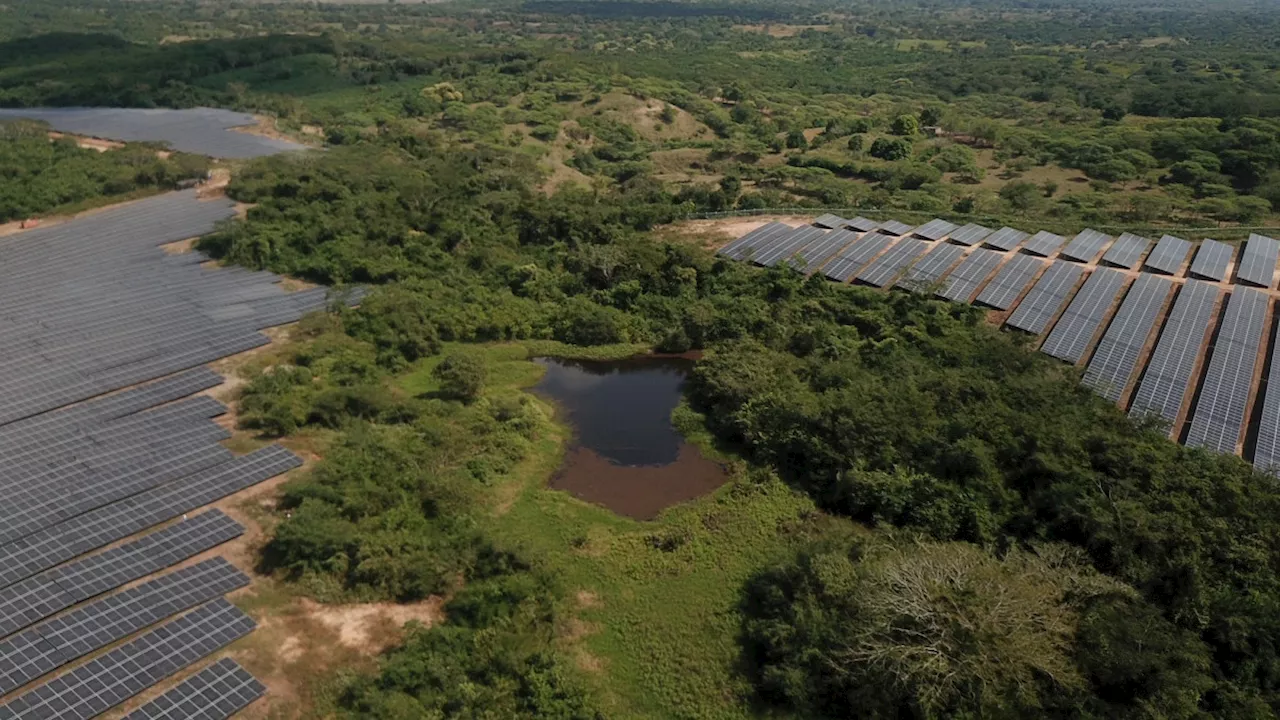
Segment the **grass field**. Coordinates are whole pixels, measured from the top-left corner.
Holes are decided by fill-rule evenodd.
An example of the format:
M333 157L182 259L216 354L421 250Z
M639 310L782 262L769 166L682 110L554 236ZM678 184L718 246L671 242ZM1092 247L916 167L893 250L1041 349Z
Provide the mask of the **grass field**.
M696 414L686 408L677 409L678 425L704 453L728 464L733 479L712 495L669 509L652 522L634 521L545 486L561 460L569 429L553 420L554 407L537 399L548 420L525 461L501 483L491 489L491 515L484 521L493 535L519 546L547 565L576 603L576 618L562 629L562 647L598 690L609 718L746 718L743 697L749 688L737 671L737 615L735 609L743 582L757 571L781 560L831 520L817 512L809 500L774 478L760 474L748 476L732 455L713 447ZM551 343L452 346L450 350L482 355L489 369L488 395L524 392L541 377L542 369L529 358L566 352L581 358L584 350ZM429 370L439 361L432 358L402 378L401 388L419 394L436 389ZM633 345L590 349L596 360L635 354Z

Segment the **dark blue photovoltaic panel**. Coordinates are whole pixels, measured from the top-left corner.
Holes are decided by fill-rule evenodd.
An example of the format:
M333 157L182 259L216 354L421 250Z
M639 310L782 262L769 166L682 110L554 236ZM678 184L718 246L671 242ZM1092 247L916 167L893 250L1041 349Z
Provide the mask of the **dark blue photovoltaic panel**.
M1209 448L1223 453L1234 453L1243 433L1265 318L1270 301L1269 296L1257 290L1236 286L1232 291L1213 347L1209 366L1193 412L1187 439L1187 445Z
M777 222L770 222L745 234L741 237L727 244L718 251L719 254L736 260L745 259L750 249L758 245L769 242L774 238L783 234L788 234L793 230L790 226Z
M1280 259L1280 243L1271 238L1252 233L1245 245L1237 271L1238 282L1243 282L1269 289L1273 285L1277 259Z
M1087 229L1077 234L1073 239L1061 252L1061 257L1081 262L1092 262L1111 239L1109 236L1091 229Z
M1051 255L1060 248L1065 241L1064 237L1045 231L1040 231L1033 236L1024 243L1023 248L1026 252L1043 257L1047 257Z
M980 242L993 233L991 229L981 225L970 223L956 229L950 233L948 239L952 242L967 246L971 246Z
M1205 239L1201 244L1193 260L1189 271L1191 275L1209 280L1224 281L1233 255L1233 250L1231 246L1212 240Z
M876 232L866 234L842 250L824 266L823 274L833 280L840 282L847 282L855 276L857 272L888 247L896 238Z
M885 253L856 275L858 280L877 287L889 287L906 268L928 249L929 245L926 241L919 240L915 238L903 238Z
M1124 287L1126 279L1122 273L1105 268L1097 268L1086 280L1046 339L1041 350L1047 354L1073 364L1083 359L1090 343L1105 320L1108 312Z
M978 248L971 252L944 280L942 289L938 292L938 296L957 302L969 302L982 283L987 279L1005 257L1003 254L984 248Z
M1037 335L1045 331L1075 287L1084 270L1077 264L1058 261L1051 264L1008 319L1006 325Z
M958 227L954 224L941 219L935 219L917 228L913 234L918 237L928 240L933 241L941 240Z
M1001 310L1010 309L1017 298L1030 283L1035 276L1044 267L1044 263L1034 256L1023 254L1014 254L1000 269L996 275L977 297L977 302Z
M1005 226L983 239L983 245L993 248L1006 251L1014 249L1030 236L1028 233Z
M1189 241L1169 235L1164 235L1144 263L1144 268L1152 271L1170 275L1176 274L1181 267L1192 249L1192 245Z
M1151 242L1146 238L1129 233L1123 233L1115 243L1104 255L1102 261L1114 266L1127 269L1134 268Z
M922 258L908 269L904 275L897 281L896 286L919 292L933 287L947 270L959 261L964 252L964 247L951 244L939 244L932 249Z
M1202 346L1209 332L1220 290L1212 284L1191 279L1179 290L1168 319L1163 329L1135 394L1130 413L1134 418L1150 414L1162 416L1169 423L1175 422L1189 394L1192 375L1202 351Z
M814 219L811 223L815 226L826 229L834 229L843 227L847 220L833 214L824 214Z
M1142 275L1134 283L1100 342L1084 376L1084 383L1112 402L1118 402L1134 376L1142 349L1146 346L1174 283L1164 278L1152 275Z

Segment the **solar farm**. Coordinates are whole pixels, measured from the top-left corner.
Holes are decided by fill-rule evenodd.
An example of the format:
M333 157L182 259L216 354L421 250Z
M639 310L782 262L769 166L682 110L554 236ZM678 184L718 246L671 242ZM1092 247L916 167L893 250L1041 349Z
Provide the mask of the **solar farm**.
M1186 444L1241 456L1268 473L1280 470L1280 347L1275 339L1273 314L1280 241L1254 234L1238 248L1211 239L1198 243L1167 235L1155 240L1128 233L1115 237L1089 228L1070 238L1043 231L1034 234L1007 227L994 229L975 224L959 225L938 219L916 226L894 221L845 220L828 213L816 225L793 228L775 221L742 236L720 249L721 256L771 267L789 266L806 273L820 273L832 281L881 288L897 288L984 307L1005 327L1032 335L1040 351L1083 369L1085 384L1135 417L1155 416L1168 425L1171 438Z
M335 300L322 288L290 291L272 274L211 265L202 254L173 248L171 244L209 233L237 211L227 199L203 199L194 190L170 193L93 213L59 224L0 237L0 448L0 575L0 718L92 718L128 702L129 718L229 718L261 696L265 688L232 659L211 660L227 645L253 631L256 623L224 597L249 583L249 578L216 552L219 546L241 535L245 528L214 504L301 465L301 459L277 444L236 455L222 444L231 434L215 421L228 410L206 393L224 380L206 364L268 344L264 329L291 323ZM182 680L139 705L135 698L174 675Z

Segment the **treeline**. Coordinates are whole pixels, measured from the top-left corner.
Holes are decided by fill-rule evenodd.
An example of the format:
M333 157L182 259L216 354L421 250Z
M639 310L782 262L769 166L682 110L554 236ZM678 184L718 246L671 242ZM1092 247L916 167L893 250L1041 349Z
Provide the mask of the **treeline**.
M103 152L79 147L73 139L50 140L47 128L41 124L22 122L0 123L0 223L33 217L91 203L105 203L134 192L170 190L185 181L203 178L208 170L208 159L177 153L161 159L153 148L132 145Z

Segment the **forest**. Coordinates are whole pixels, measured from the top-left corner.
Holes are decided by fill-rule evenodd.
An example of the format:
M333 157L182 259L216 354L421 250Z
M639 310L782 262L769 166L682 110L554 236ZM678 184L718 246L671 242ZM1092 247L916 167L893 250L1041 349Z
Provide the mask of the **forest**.
M271 116L279 129L325 145L325 150L232 164L228 194L248 209L198 246L218 260L334 287L368 286L361 305L306 317L277 348L244 366L237 421L254 439L307 443L322 460L281 487L257 563L285 594L328 604L442 600L443 622L413 626L370 667L309 677L301 717L784 718L1265 718L1280 715L1280 486L1239 459L1176 445L1156 423L1135 422L1079 384L1079 376L965 306L724 261L683 220L781 209L811 214L843 209L880 218L970 220L1073 233L1085 227L1240 240L1254 229L1275 234L1280 197L1280 12L1265 4L1114 6L1090 2L834 3L567 2L326 5L19 2L0 8L0 105L226 106ZM648 352L701 353L674 425L731 471L723 489L645 522L619 518L544 487L563 450L564 426L533 393L537 356L616 357ZM131 146L99 154L22 124L1 136L0 220L172 184L207 167Z

